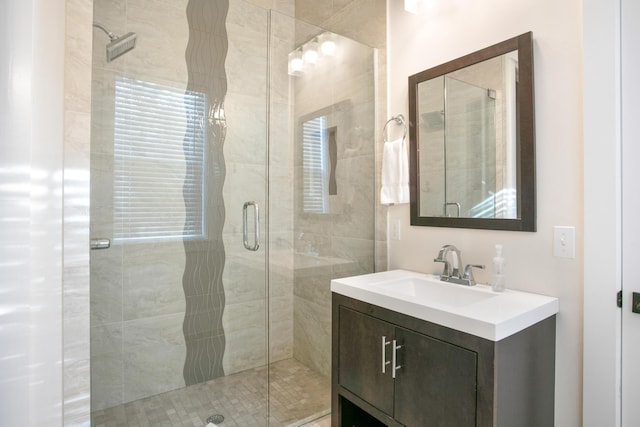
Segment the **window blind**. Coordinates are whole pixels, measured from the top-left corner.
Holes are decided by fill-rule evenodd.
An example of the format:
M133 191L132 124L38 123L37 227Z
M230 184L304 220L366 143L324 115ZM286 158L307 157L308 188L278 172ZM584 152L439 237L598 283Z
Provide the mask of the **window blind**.
M198 237L205 235L203 203L206 133L201 124L201 118L206 116L206 94L128 78L117 78L115 85L114 173L114 212L116 224L120 220L123 227L115 227L114 239L161 239Z
M327 213L328 209L327 202L327 181L326 177L327 163L326 145L325 141L326 137L326 116L320 116L303 123L303 209L304 213Z
M489 196L479 203L471 208L470 215L473 218L518 218L517 205L517 191L514 189L505 188L496 193L491 193Z

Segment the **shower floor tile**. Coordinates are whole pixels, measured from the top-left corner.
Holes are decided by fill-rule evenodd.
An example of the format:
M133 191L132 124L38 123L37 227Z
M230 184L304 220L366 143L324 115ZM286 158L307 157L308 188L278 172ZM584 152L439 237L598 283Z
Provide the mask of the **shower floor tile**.
M154 427L158 426L179 427L202 427L206 425L207 418L215 414L222 414L225 418L220 427L257 427L266 425L267 403L266 395L267 385L267 367L265 366L233 374L203 383L190 386L92 413L91 418L93 427ZM330 379L312 370L294 359L287 359L269 365L270 398L271 402L269 426L276 427L312 426L325 424L313 424L316 419L325 416L322 420L330 419L327 415L330 411Z

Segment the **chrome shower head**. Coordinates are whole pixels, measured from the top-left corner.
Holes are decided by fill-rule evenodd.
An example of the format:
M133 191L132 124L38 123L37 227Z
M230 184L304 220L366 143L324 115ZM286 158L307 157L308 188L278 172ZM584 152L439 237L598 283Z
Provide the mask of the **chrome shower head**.
M131 50L135 47L137 37L136 33L130 32L122 36L114 39L106 46L106 59L108 63L115 59L127 52Z
M106 47L106 59L108 63L134 48L136 43L137 37L137 33L130 32L120 37L115 35L104 26L98 23L93 23L93 26L98 28L107 34L110 39L110 43Z

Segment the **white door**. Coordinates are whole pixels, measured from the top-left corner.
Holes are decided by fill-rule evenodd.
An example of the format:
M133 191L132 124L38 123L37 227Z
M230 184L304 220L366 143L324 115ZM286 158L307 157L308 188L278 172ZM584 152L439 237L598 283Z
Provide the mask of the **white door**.
M622 278L623 302L622 321L622 427L640 426L640 414L638 407L640 400L640 270L638 266L640 259L640 77L640 27L637 22L640 17L640 3L636 0L622 0L622 21L621 56L622 68L621 83L622 105L622 205L622 246L623 273ZM638 293L637 313L633 312L633 293Z

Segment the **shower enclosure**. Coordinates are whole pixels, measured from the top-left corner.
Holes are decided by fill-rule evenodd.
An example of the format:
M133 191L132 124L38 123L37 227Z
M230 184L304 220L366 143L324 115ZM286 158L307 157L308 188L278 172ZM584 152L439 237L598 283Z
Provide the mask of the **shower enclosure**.
M107 63L104 52L110 38L98 28L94 29L93 52L91 171L91 233L95 248L91 253L91 379L92 423L141 424L181 423L239 425L299 425L328 413L330 406L330 278L373 272L374 266L374 118L375 49L243 0L214 1L200 0L94 0L94 21L117 34L135 33L136 47ZM290 59L311 49L321 53L301 62L301 68L290 75ZM334 51L319 49L327 39Z
M507 218L513 215L513 192L508 190L513 187L514 179L504 167L507 143L502 127L504 120L504 101L497 102L495 98L504 96L495 90L448 76L442 76L422 83L420 88L425 92L421 106L425 111L421 113L419 133L427 137L421 138L420 152L429 154L424 161L430 164L421 174L420 213L432 216L482 218Z
M499 204L496 193L497 181L502 182L496 164L496 91L453 78L445 76L445 151L445 188L444 215L480 218L487 217L491 218L502 217L498 214Z

